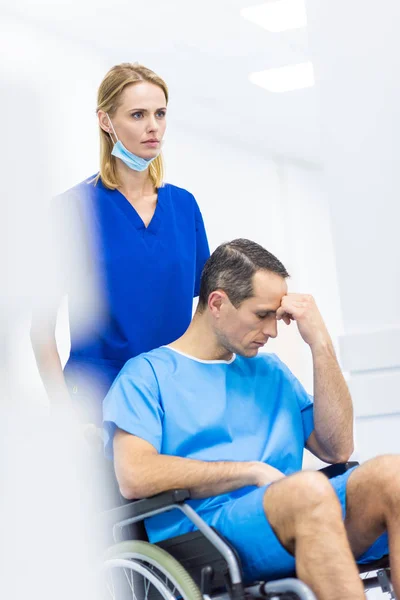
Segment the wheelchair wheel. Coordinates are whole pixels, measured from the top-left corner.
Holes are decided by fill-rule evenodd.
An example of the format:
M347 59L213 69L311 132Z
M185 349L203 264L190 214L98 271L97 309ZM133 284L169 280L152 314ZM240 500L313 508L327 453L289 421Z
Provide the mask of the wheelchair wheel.
M122 542L113 546L107 550L104 565L104 573L105 579L103 583L105 591L104 599L113 600L203 600L200 590L189 574L175 558L159 547L143 541L134 540Z

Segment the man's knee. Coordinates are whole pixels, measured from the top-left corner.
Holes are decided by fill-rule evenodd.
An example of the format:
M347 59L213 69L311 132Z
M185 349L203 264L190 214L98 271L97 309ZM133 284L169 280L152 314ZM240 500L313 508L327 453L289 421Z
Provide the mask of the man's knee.
M383 455L374 458L365 463L360 471L360 475L364 470L368 485L375 490L376 494L387 506L399 508L400 486L400 455Z
M297 507L301 510L302 514L297 511L296 516L302 519L305 513L314 516L322 510L322 514L326 514L326 511L330 508L335 510L339 508L338 500L334 491L327 477L319 472L306 471L293 476L292 481L288 477L288 482L290 482L292 487L293 498L295 498Z
M316 529L324 522L341 519L341 508L335 493L328 479L322 473L305 471L280 480L267 488L264 497L264 509L267 519L278 534L282 533L284 538L292 538L302 527L312 529L315 524Z

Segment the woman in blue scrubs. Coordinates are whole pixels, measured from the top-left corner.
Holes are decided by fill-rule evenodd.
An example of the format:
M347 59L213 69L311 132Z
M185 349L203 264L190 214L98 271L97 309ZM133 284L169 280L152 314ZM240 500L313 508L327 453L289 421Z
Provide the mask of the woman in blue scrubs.
M101 423L102 401L113 381L125 362L132 357L175 340L185 331L191 320L193 297L198 295L201 271L209 255L209 248L201 214L193 195L183 189L163 182L163 165L161 147L166 125L168 90L164 81L153 72L138 64L125 63L114 67L107 73L99 88L97 113L100 130L100 172L56 198L53 207L56 219L61 225L58 235L64 238L63 247L67 249L59 275L62 286L60 296L68 294L71 343L70 357L63 372L55 338L56 311L51 319L33 318L31 336L38 366L48 394L56 403L72 396L78 404L84 422Z

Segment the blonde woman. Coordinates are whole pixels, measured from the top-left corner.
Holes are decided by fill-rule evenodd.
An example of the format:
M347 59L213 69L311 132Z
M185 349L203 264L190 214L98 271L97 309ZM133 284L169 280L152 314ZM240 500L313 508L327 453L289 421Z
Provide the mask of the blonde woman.
M97 112L100 131L101 155L99 172L58 197L55 202L56 212L63 223L68 222L72 211L80 226L68 229L67 247L76 255L78 247L78 264L85 269L88 281L96 279L101 296L102 308L99 315L83 328L81 319L75 317L74 306L78 304L82 291L69 284L71 277L63 276L63 294L68 293L70 314L71 350L69 359L63 372L55 338L55 317L45 321L35 317L32 322L31 337L39 370L49 396L74 397L81 408L84 421L100 424L103 399L119 371L129 358L176 340L187 328L191 319L193 297L198 295L202 268L209 255L209 248L201 214L193 195L181 188L163 182L163 163L161 147L166 127L168 92L165 82L152 71L139 64L124 63L113 67L106 75L99 88Z

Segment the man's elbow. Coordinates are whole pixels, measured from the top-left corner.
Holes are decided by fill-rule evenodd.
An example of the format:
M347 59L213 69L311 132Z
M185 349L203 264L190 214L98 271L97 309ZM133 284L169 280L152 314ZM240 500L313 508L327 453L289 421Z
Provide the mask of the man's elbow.
M352 442L347 448L341 449L335 452L331 458L330 462L333 464L338 463L344 463L348 462L352 455L354 451L354 445Z
M129 474L119 473L117 477L120 492L123 497L128 500L139 500L153 495L158 492L153 490L151 485L149 485L148 478L138 470L135 469L134 472L130 471Z
M120 480L119 483L119 490L121 495L127 500L137 500L148 497L150 494L146 491L144 487L133 482L128 480Z
M138 494L137 490L127 485L119 485L119 491L123 498L127 500L138 500L142 498L143 497Z

